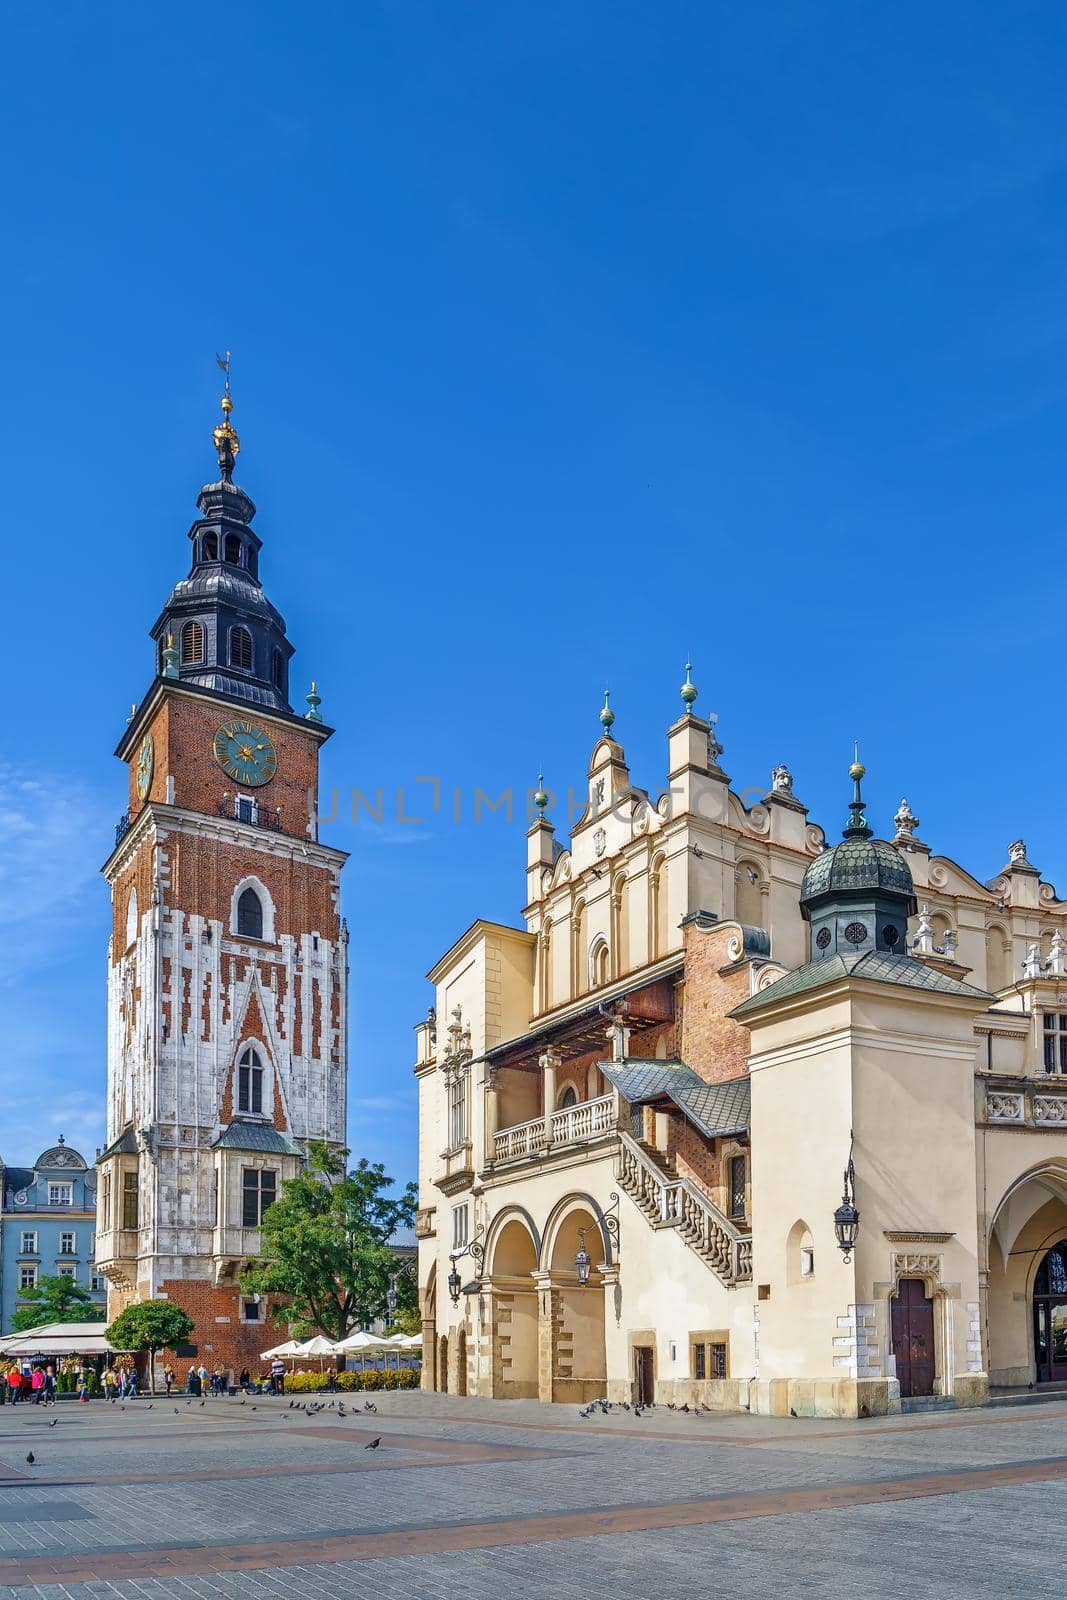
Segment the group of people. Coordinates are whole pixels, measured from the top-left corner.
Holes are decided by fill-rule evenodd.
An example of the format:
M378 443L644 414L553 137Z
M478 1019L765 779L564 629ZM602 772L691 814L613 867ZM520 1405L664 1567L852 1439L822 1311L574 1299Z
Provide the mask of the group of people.
M185 1390L191 1396L202 1396L209 1395L217 1397L236 1393L238 1383L245 1391L252 1385L248 1369L242 1371L238 1379L232 1366L223 1368L217 1364L210 1373L202 1362L199 1367L191 1364L186 1375ZM169 1396L176 1381L176 1374L169 1364L164 1370L164 1380L166 1392Z
M132 1369L107 1367L102 1375L102 1383L105 1398L114 1403L120 1399L135 1398L140 1396L136 1371Z
M8 1400L13 1404L22 1401L37 1404L54 1404L56 1399L56 1378L54 1366L50 1363L46 1366L26 1364L21 1366L16 1363L7 1372L0 1387L0 1405Z

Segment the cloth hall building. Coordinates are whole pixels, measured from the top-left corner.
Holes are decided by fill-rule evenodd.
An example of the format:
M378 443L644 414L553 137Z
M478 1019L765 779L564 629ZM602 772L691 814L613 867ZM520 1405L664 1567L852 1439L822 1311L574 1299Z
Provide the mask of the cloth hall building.
M435 1003L417 1032L420 1138L419 1263L427 1388L508 1398L652 1400L805 1415L874 1415L929 1396L957 1406L983 1404L991 1388L1067 1380L1067 907L1016 840L996 876L978 875L924 843L904 801L889 839L875 839L865 813L858 760L843 838L835 845L810 818L783 766L760 802L745 806L722 766L723 753L687 673L681 715L668 732L667 791L658 797L634 786L606 704L588 771L587 804L566 845L556 838L541 787L528 843L523 927L475 921L430 971Z
M317 838L318 753L332 732L322 721L314 682L302 716L288 698L292 644L260 581L261 540L251 527L256 507L232 477L239 447L227 380L222 420L213 432L221 476L200 490L197 519L189 530L191 567L170 594L152 629L155 676L127 723L115 753L128 767L128 798L105 869L114 909L109 952L107 1147L98 1158L96 1265L109 1283L109 1317L133 1301L166 1296L189 1313L195 1325L189 1349L208 1365L250 1366L273 1337L264 1327L270 1307L240 1290L241 1271L259 1255L261 1218L287 1179L298 1174L309 1139L340 1149L345 1143L347 935L338 904L344 854Z

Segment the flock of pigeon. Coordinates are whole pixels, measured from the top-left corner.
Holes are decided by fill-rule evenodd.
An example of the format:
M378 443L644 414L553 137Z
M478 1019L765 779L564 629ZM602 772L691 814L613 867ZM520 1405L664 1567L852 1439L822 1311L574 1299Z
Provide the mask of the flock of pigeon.
M586 1407L579 1409L578 1414L580 1418L586 1419L599 1412L605 1416L614 1410L620 1410L640 1419L647 1411L656 1409L655 1401L631 1405L625 1401L616 1404L604 1398L592 1400ZM692 1416L711 1415L713 1409L699 1404L693 1407L685 1403L680 1406L673 1402L667 1402L666 1410Z
M290 1399L288 1410L281 1413L282 1420L288 1420L290 1412L295 1410L309 1416L334 1410L337 1416L343 1420L351 1416L360 1417L364 1414L376 1414L378 1408L373 1402L365 1401L361 1410L357 1405L347 1409L343 1402L332 1400L326 1403L312 1401L300 1402ZM363 1447L368 1450L377 1450L383 1441L379 1435ZM26 1456L26 1463L32 1467L37 1459L32 1449ZM48 1424L49 1428L55 1428L59 1419L51 1419ZM191 1397L185 1401L186 1409L194 1404ZM180 1407L172 1406L174 1415L180 1415ZM149 1402L144 1410L152 1410L154 1402ZM201 1398L199 1406L204 1407L206 1402ZM245 1405L246 1401L243 1397L238 1404ZM256 1411L259 1407L252 1405L251 1410ZM125 1411L126 1406L122 1405L121 1410Z

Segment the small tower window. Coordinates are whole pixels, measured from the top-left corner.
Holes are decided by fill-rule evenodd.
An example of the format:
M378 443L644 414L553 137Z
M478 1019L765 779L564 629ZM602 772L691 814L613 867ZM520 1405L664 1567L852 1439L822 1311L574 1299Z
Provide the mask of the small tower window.
M253 888L248 887L240 895L237 906L237 933L239 937L263 939L263 907L258 895Z
M201 559L206 562L213 562L218 560L218 536L212 532L203 536L201 547Z
M239 1060L238 1097L238 1111L255 1115L262 1114L263 1106L263 1067L258 1053L250 1047L243 1052Z
M252 639L249 630L241 625L232 629L230 635L230 665L246 670L252 670Z
M241 542L238 536L233 534L228 534L225 538L225 562L236 565L240 564L241 556Z
M275 686L281 690L283 687L283 680L284 666L282 653L279 649L275 648L273 652L272 663L272 680Z
M190 621L183 626L181 634L181 659L184 664L198 664L204 661L204 631L202 625L195 621Z

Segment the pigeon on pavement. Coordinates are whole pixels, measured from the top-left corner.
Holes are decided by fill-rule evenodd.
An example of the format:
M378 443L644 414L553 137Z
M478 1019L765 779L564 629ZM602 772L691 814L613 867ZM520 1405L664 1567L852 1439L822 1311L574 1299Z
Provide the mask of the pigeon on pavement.
M364 1447L365 1449L374 1450L378 1448L381 1443L381 1437L376 1437ZM32 1460L32 1455L30 1459Z
M26 1456L27 1465L28 1463L31 1467L35 1462L35 1456L32 1450Z

